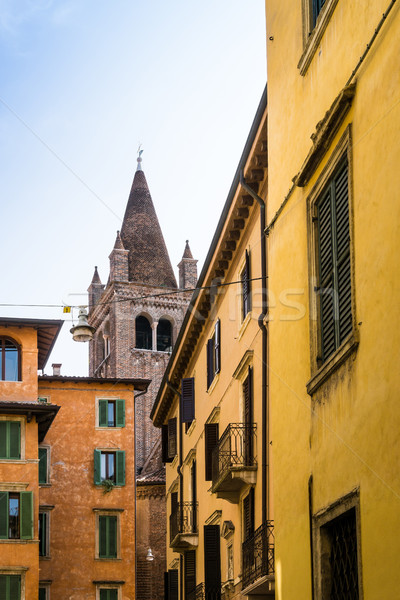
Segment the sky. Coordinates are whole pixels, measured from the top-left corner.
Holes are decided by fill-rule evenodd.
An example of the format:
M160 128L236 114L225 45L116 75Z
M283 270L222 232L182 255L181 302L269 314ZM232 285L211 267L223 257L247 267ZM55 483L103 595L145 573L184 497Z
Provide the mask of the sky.
M51 373L51 362L61 363L64 375L86 375L88 371L88 344L73 342L69 330L78 313L63 314L61 306L87 304L87 290L96 264L103 283L107 282L110 252L121 224L134 174L139 143L143 149L142 164L175 272L188 239L200 273L266 82L265 7L264 0L169 0L17 0L0 0L0 244L1 260L0 316L66 320L44 372Z

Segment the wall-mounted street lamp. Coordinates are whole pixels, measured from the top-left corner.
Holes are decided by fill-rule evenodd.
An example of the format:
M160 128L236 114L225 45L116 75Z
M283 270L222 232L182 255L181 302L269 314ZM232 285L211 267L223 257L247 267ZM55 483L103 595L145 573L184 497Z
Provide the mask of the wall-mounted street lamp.
M154 560L154 556L153 556L151 548L149 548L147 552L146 559L146 560L150 562Z
M85 342L93 340L93 334L95 330L95 327L89 325L87 319L87 314L86 307L82 306L80 308L79 306L78 324L70 329L74 341L81 342Z

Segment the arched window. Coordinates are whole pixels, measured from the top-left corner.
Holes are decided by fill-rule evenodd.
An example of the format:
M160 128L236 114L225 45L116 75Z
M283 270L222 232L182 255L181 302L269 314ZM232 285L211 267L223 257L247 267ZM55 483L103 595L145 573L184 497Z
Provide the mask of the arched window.
M172 326L170 322L166 319L160 319L158 323L157 330L157 351L172 351Z
M0 380L5 381L16 381L20 380L20 347L13 339L6 337L0 337Z
M136 348L143 349L152 349L152 330L149 322L146 317L142 316L138 316L135 321L136 337Z

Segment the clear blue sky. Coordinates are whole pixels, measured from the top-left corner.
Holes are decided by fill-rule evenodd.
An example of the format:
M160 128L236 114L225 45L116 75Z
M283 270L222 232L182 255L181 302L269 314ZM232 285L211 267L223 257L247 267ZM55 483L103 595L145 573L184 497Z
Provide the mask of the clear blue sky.
M174 268L181 258L186 238L201 269L266 81L265 21L263 0L169 0L114 0L0 0L0 204L2 269L0 303L41 305L85 302L85 297L72 295L86 292L96 264L103 282L107 281L109 255L122 219L136 165L138 143L144 145L143 166ZM51 373L51 361L63 362L63 374L87 374L87 345L72 342L67 321L46 370ZM60 309L31 307L22 308L0 307L0 315L39 318L68 318Z

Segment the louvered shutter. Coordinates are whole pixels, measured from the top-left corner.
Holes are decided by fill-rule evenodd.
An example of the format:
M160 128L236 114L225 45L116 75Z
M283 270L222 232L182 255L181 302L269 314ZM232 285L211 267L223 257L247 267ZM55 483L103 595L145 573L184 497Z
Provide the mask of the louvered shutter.
M108 594L109 590L105 589L101 589L100 592L100 600L108 600Z
M9 459L15 459L20 460L20 430L21 426L20 422L10 421L9 424Z
M116 485L122 486L125 485L125 451L117 451L116 454Z
M108 521L108 557L113 558L117 558L117 518L118 517L114 516L107 517Z
M178 569L168 570L168 600L178 600Z
M192 594L194 592L196 585L196 552L193 550L185 552L184 563L184 582L185 600L192 600L193 597Z
M219 437L219 428L218 423L210 423L205 425L205 480L211 481L213 477L212 464L212 453L215 447L217 446Z
M248 540L252 538L254 534L254 488L251 488L249 494L245 498L243 502L243 513L244 535L244 539Z
M47 459L48 453L47 448L39 447L39 484L46 484L47 482Z
M191 423L195 417L195 382L194 378L183 378L181 385L181 419L183 423Z
M9 497L8 492L0 491L0 539L8 539L9 519Z
M100 515L99 518L99 558L103 558L107 557L107 521L108 517L104 515Z
M20 538L24 540L25 539L33 539L33 492L20 492Z
M172 462L173 459L169 457L168 450L168 425L162 425L162 431L161 429L162 437L162 461L163 463L167 463Z
M39 600L46 600L46 588L39 588ZM1 599L1 595L0 597Z
M95 448L94 453L94 484L96 485L100 485L101 483L101 451Z
M108 425L108 401L104 399L100 399L99 402L98 409L99 407L99 426L102 427L107 427Z
M0 600L20 600L21 588L21 579L19 575L0 575Z
M219 318L216 322L215 329L215 345L214 349L215 355L215 373L219 373L221 369L221 323Z
M335 217L336 229L336 253L337 275L337 288L339 305L338 310L339 315L338 322L338 345L340 345L343 341L352 331L351 290L350 238L349 210L348 189L348 167L346 163L336 176L335 181L335 205L336 213Z
M174 458L177 452L177 421L176 417L169 419L168 424L168 455L170 459Z
M248 466L252 465L253 459L253 437L252 433L253 417L253 371L252 367L248 367L248 375L243 384L244 410L244 437L243 435L244 443L244 455L245 465Z
M242 301L242 308L243 312L242 317L245 318L247 314L251 309L251 284L250 255L246 249L245 256L245 266L244 270L242 274L242 292L243 296Z
M110 589L109 592L109 599L107 600L118 600L118 590L116 589Z
M125 400L123 399L118 399L115 401L116 407L116 426L119 427L124 427L125 425Z
M335 341L335 294L333 264L332 212L332 203L331 190L329 189L319 204L318 209L319 241L319 284L320 306L321 330L321 339L322 361L325 361L334 351L336 346Z
M212 382L214 378L214 360L213 362L214 354L214 344L212 339L207 340L207 350L206 348L207 354L207 389L210 387Z
M204 561L205 583L205 597L214 600L220 599L221 585L220 545L220 529L218 525L209 525L204 527Z
M8 454L8 448L7 437L8 439L7 431L8 427L7 426L7 422L5 421L0 421L0 458L2 459L6 459Z

